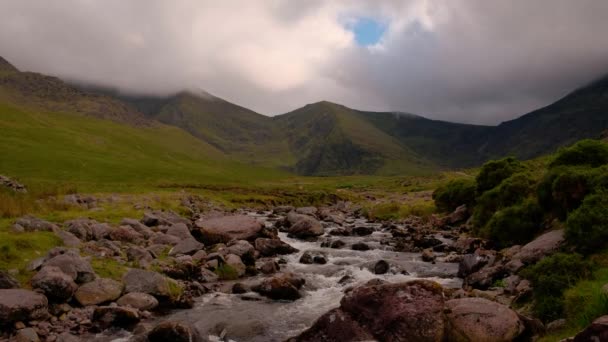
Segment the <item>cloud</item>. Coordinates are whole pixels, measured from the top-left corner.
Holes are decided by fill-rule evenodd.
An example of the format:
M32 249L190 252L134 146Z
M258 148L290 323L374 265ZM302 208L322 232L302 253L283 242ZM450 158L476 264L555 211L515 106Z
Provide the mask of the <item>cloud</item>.
M116 87L125 91L155 94L166 94L184 89L201 89L266 114L278 114L324 99L363 109L408 111L444 120L484 123L494 123L514 117L549 103L572 89L608 72L608 43L602 36L608 29L608 2L555 0L495 2L480 0L370 0L300 1L276 0L257 1L145 0L64 0L41 3L35 0L0 1L0 54L22 69L52 74L65 78ZM386 31L378 44L370 47L358 46L347 23L355 18L369 18L386 24Z

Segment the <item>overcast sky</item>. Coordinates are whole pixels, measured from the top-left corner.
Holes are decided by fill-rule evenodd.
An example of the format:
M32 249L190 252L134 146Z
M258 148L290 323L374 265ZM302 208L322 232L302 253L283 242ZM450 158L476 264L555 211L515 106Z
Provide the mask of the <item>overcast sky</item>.
M165 94L185 89L201 89L264 114L276 115L319 100L337 102L357 109L403 111L451 121L493 124L515 117L550 103L575 88L608 73L608 0L519 0L499 1L477 0L301 0L52 0L0 0L0 54L22 70L42 72L64 78L116 87L130 92Z

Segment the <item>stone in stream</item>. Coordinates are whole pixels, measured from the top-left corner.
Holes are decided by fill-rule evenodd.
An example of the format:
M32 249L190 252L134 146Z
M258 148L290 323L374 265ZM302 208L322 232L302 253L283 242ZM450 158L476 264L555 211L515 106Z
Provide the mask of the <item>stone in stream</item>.
M203 339L195 327L187 323L178 321L166 321L159 324L148 334L147 338L149 342L202 342Z
M287 243L286 243L278 239L259 238L254 241L255 248L262 256L271 257L269 256L284 255L289 254L299 251Z
M320 318L308 329L289 341L300 342L316 341L333 342L339 342L371 340L390 341L443 341L445 336L444 299L443 290L439 284L424 280L419 280L396 284L384 284L359 287L345 294L338 309L331 310Z
M112 327L126 327L133 326L140 321L139 311L135 308L116 306L104 306L95 308L93 316L93 320L98 327L103 330Z
M276 261L272 260L266 260L268 261L263 261L259 267L258 268L261 273L266 274L272 274L278 272L280 269L279 265Z
M124 295L117 300L117 304L121 306L126 306L135 308L141 310L152 310L156 308L159 304L158 300L154 297L145 293L133 292Z
M82 306L95 305L113 301L119 298L123 290L123 284L111 279L99 278L91 282L85 284L79 287L75 294L75 298Z
M32 288L41 290L46 296L54 300L61 301L65 301L72 297L72 296L78 288L78 286L72 277L64 273L60 268L53 266L45 266L31 279Z
M368 244L361 242L359 242L354 244L351 247L352 250L363 251L371 250Z
M424 249L421 255L422 260L426 262L435 262L436 257L432 249Z
M252 241L259 236L263 228L263 224L251 216L241 215L233 215L214 218L198 220L195 224L197 229L193 231L198 239L208 245L212 245L218 243L226 243L232 240L245 240Z
M361 236L365 236L370 235L374 232L374 228L370 227L362 226L357 227L353 228L353 233L356 235Z
M289 273L285 273L271 278L265 279L259 284L252 287L252 290L274 300L295 300L301 297L299 290L304 284L305 280L302 278L297 277L293 274Z
M289 236L294 238L303 239L315 238L319 236L324 234L324 229L320 222L314 218L309 216L294 214L297 215L294 219L295 221L287 231Z
M519 318L516 312L510 309L506 306L483 298L463 298L450 300L446 302L448 328L448 339L455 341L492 341L503 342L512 341L521 335L524 330L524 324Z
M0 320L3 324L12 323L20 321L28 321L44 319L48 317L48 299L43 295L32 291L20 289L0 289Z
M374 274L380 275L388 272L390 268L390 266L388 262L384 260L380 260L374 265L373 270Z

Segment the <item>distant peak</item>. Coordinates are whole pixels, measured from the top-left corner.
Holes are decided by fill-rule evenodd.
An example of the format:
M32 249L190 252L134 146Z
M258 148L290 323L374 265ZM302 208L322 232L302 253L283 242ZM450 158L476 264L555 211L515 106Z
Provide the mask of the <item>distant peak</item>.
M206 91L202 90L198 89L200 90L184 90L176 94L175 96L186 96L193 97L210 101L220 101L221 99L217 97Z
M18 72L19 70L10 63L7 60L0 56L0 71L7 71L14 72Z

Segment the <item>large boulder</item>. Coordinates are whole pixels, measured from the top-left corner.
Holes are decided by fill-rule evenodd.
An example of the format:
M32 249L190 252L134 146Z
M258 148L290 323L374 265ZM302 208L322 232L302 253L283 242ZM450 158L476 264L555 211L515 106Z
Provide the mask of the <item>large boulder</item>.
M70 276L75 282L80 284L92 281L95 279L96 275L89 262L79 256L69 253L65 253L53 257L45 262L42 266L54 266L59 268L64 273Z
M107 302L113 301L119 298L123 290L123 284L111 279L99 278L91 282L85 284L79 287L75 294L76 299L82 306L97 305Z
M419 280L404 283L369 285L356 288L345 295L342 300L340 307L329 312L323 316L310 328L294 339L294 341L320 341L333 342L370 340L389 341L443 341L445 327L443 290L439 284L424 280Z
M204 248L204 245L192 237L190 237L182 240L169 251L169 256L186 255L192 255L198 251Z
M19 282L13 277L9 274L5 272L0 270L0 289L8 289L19 288Z
M447 331L449 340L454 341L485 341L489 342L512 341L522 334L524 330L524 324L519 318L516 312L504 305L482 298L463 298L446 301L448 327Z
M193 238L188 227L185 223L178 223L171 225L167 231L166 230L166 234L170 235L175 236L181 239L188 239Z
M288 219L291 223L291 226L287 230L288 236L301 239L305 239L314 238L324 234L324 229L322 225L319 221L312 217L306 215L296 214L290 214Z
M199 220L196 222L197 232L199 239L209 245L217 243L226 243L232 240L245 240L252 241L258 237L263 228L263 224L255 218L244 215L233 215Z
M513 256L513 260L519 259L525 264L530 264L538 262L540 259L553 253L561 246L564 241L564 229L550 231L538 237L534 240L522 247L520 251Z
M126 294L117 300L117 305L132 307L141 310L151 310L157 307L159 304L158 300L154 296L144 293L135 292L131 292Z
M289 273L285 273L271 278L265 279L258 285L252 287L252 290L274 300L295 300L301 297L299 290L304 284L305 280L297 277L293 274Z
M254 241L255 248L262 256L269 257L273 256L280 255L290 254L299 251L287 243L277 239L259 238Z
M590 325L581 332L574 337L573 342L603 341L608 341L608 315L597 318L591 325Z
M45 319L48 315L48 300L44 295L31 291L19 289L0 289L0 325L8 324L19 321L27 321Z
M74 278L62 271L59 267L53 266L45 266L31 279L32 288L41 290L47 297L59 301L65 301L72 297L79 286L74 282Z
M139 311L135 308L116 306L101 306L94 309L93 320L100 329L106 329L110 327L129 327L133 326L140 321Z
M178 285L174 281L156 272L137 269L131 269L123 276L123 282L125 285L125 293L138 292L144 293L156 296L168 298L173 296L172 288Z
M147 338L149 342L164 342L168 341L177 342L202 342L203 340L196 328L189 324L184 322L174 321L166 321L159 324L148 334Z

